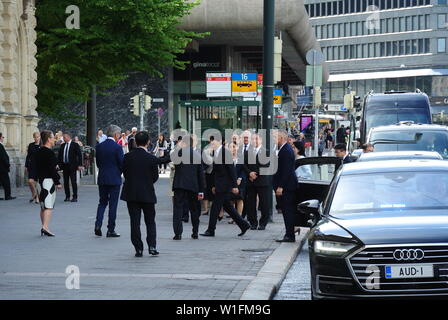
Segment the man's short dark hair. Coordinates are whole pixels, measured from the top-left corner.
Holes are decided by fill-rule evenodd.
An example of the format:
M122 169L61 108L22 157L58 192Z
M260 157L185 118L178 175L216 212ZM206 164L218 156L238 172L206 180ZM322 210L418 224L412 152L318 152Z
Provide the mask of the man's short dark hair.
M43 145L47 143L48 139L53 135L53 132L49 130L43 130L40 135L41 135L41 141Z
M340 143L342 144L338 144L333 148L336 150L346 151L347 147L345 143Z
M0 138L2 138L2 136L3 136L1 132L0 133Z
M145 131L139 131L135 136L135 141L137 146L145 146L148 144L150 137L149 138L149 133Z
M361 149L365 151L370 147L374 147L372 144L368 143L364 144L361 146Z

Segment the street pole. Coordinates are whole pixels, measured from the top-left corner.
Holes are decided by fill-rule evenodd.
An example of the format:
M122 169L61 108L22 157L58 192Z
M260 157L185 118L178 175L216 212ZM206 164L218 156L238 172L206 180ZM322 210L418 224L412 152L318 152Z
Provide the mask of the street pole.
M314 143L314 156L318 158L318 142L319 122L319 106L317 106L316 100L317 96L316 85L316 66L313 66L313 88L314 92L313 97L313 105L315 109L315 122ZM313 61L316 61L316 51L313 51Z
M271 135L273 120L273 101L274 79L274 48L275 26L275 0L264 0L263 25L264 25L263 36L264 47L263 50L263 84L262 99L263 103L262 112L262 127L266 132L266 143L267 157L270 157L272 145L271 142ZM273 205L272 192L271 195L268 199L268 203L270 219L272 219L273 209ZM272 179L269 179L269 190L273 190L272 183Z
M144 129L144 116L145 110L144 106L145 102L145 97L146 87L144 86L143 85L142 90L139 95L139 105L140 113L139 111L140 117L140 131L143 131Z
M263 58L263 87L262 98L263 102L262 119L262 128L266 130L266 147L269 157L271 146L271 132L273 121L273 101L274 79L274 47L275 25L275 1L271 0L264 0L264 26L263 39L264 43Z
M87 145L88 145L94 148L96 144L96 87L97 86L93 85L90 92L90 96L89 99L86 104L86 112L87 122L86 139Z

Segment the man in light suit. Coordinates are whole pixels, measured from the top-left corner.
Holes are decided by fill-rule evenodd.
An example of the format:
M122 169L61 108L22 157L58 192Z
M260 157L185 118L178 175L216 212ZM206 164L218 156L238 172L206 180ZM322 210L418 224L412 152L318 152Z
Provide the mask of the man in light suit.
M149 254L154 255L160 254L156 249L156 240L155 205L157 201L154 184L159 178L158 171L158 165L160 160L148 152L147 148L149 144L149 134L146 131L138 132L135 136L136 147L124 156L123 171L125 180L123 186L121 196L121 200L126 201L130 217L131 227L131 240L136 252L135 257L142 257L143 253L143 243L141 239L140 223L142 210L147 230L147 243L149 247Z
M286 130L280 130L277 134L278 156L278 167L276 172L273 177L273 188L278 199L278 203L282 211L286 231L283 239L277 240L277 242L295 242L294 224L296 211L296 192L298 184L295 174L295 155L291 146L287 143L288 137Z
M64 187L66 197L64 201L70 201L70 185L69 181L70 179L73 191L73 197L71 202L77 202L78 195L77 190L77 171L82 169L82 163L83 159L81 151L79 144L73 142L69 133L64 133L63 138L65 142L61 146L59 150L58 157L59 168L63 169Z
M123 169L123 158L124 156L122 147L117 142L121 135L121 129L115 125L110 125L106 130L107 139L103 142L96 145L96 163L99 170L98 177L99 197L99 201L95 226L95 235L102 236L101 228L106 207L109 205L109 213L107 237L119 237L120 235L115 232L115 225L120 189L122 182L121 176Z

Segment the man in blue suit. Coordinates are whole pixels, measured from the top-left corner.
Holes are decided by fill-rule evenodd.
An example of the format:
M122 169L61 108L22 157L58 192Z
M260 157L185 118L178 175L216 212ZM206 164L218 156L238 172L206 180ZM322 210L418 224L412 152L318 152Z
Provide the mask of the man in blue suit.
M122 181L121 175L123 171L123 160L124 156L122 148L117 142L121 135L121 128L115 125L110 125L106 130L107 139L102 143L97 144L96 149L96 163L99 170L98 176L99 198L100 196L94 232L98 236L102 236L101 228L106 207L109 205L109 213L107 237L119 237L120 235L115 232L115 223L120 190L120 188Z
M273 188L278 199L279 206L282 210L286 231L283 239L275 240L278 242L295 242L294 222L295 218L297 201L296 198L296 192L298 185L295 173L295 157L293 149L287 142L288 136L287 132L283 130L279 130L277 134L278 158L278 163L277 170L273 177Z

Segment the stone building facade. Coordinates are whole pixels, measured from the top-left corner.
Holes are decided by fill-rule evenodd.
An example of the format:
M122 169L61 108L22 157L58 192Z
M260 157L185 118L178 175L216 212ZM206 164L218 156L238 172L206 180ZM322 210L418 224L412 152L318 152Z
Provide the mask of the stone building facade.
M23 167L27 144L31 139L33 131L37 131L37 126L39 119L36 111L37 105L36 95L37 91L36 83L37 77L36 70L37 62L35 57L37 50L35 43L36 35L35 0L0 0L0 130L6 138L5 147L10 157L12 165L10 175L12 187L16 186L23 181L24 173ZM23 137L30 137L30 139L23 139Z

